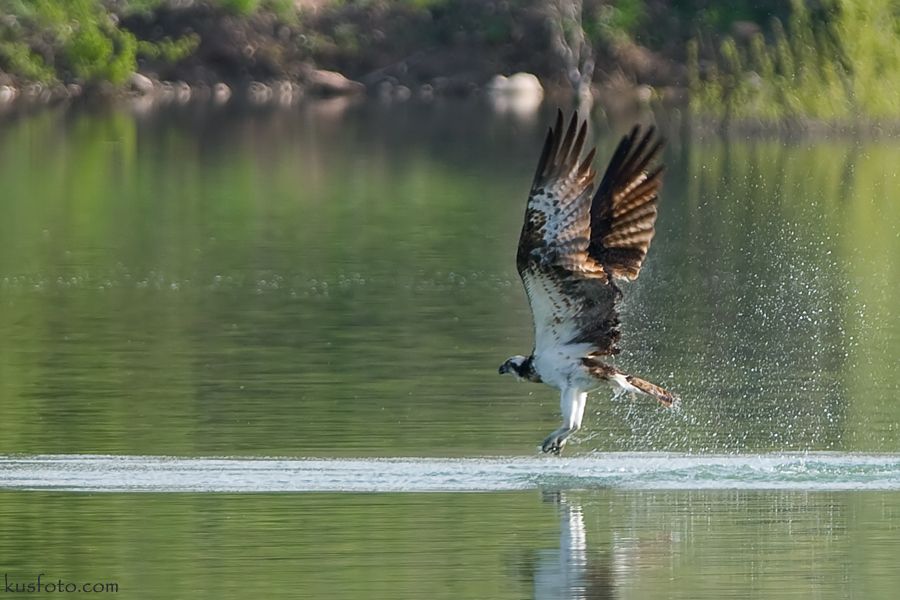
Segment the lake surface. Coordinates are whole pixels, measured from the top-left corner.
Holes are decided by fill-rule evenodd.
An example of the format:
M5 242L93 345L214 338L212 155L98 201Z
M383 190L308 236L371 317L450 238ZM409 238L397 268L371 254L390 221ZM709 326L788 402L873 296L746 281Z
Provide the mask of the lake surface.
M538 444L558 423L555 391L497 376L497 365L532 348L530 316L513 259L526 195L552 107L530 119L494 114L477 103L390 106L328 102L279 111L173 110L138 115L123 111L47 111L0 122L0 561L9 581L117 582L120 597L543 598L892 598L900 583L900 250L900 139L757 139L698 137L679 117L662 117L668 168L654 243L640 278L625 288L622 351L616 365L678 392L682 409L668 412L649 400L590 395L584 429L571 440L562 459L538 456ZM630 122L596 118L592 133L604 161Z

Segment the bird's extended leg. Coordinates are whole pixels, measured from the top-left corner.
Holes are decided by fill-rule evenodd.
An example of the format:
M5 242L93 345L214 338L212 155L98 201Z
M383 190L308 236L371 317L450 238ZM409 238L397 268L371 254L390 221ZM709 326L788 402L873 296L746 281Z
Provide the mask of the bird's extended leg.
M562 426L550 434L544 441L542 445L542 452L548 452L558 455L565 444L568 437L580 428L586 404L587 393L575 388L566 388L561 391L560 404L563 421Z
M673 408L677 406L679 399L676 395L661 387L635 376L618 372L611 376L611 379L619 389L613 394L616 397L624 393L634 393L653 397L663 406L667 408Z

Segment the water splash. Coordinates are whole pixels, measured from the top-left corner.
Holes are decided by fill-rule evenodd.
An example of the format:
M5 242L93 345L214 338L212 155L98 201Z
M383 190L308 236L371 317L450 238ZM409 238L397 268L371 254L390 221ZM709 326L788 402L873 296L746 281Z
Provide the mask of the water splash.
M436 458L333 459L255 458L191 458L142 456L61 455L0 457L0 488L97 492L281 492L338 491L365 492L492 491L533 489L564 490L606 487L625 489L838 490L900 490L900 454L821 453L745 455L698 455L655 453L613 453L571 458L527 457L446 459Z

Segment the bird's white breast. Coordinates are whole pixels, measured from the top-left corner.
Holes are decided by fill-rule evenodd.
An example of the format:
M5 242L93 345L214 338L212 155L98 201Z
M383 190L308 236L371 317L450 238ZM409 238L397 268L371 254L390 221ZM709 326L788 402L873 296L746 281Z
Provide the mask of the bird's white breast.
M535 355L534 367L544 383L560 389L572 386L582 387L586 379L591 380L581 360L591 349L591 344L567 344L548 348Z

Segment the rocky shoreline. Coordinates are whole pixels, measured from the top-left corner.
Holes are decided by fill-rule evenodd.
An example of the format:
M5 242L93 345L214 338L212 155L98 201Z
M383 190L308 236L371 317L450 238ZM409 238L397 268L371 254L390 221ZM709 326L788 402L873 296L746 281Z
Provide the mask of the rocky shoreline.
M259 107L289 107L306 100L341 99L351 101L370 99L388 103L415 101L426 103L445 98L461 99L479 97L486 99L496 111L527 115L537 110L545 99L551 99L559 105L571 104L574 100L571 91L560 86L545 86L535 74L520 72L508 76L497 74L484 84L445 76L422 84L405 83L393 77L370 78L367 83L353 80L335 71L310 68L302 80L251 81L229 84L223 81L211 83L163 80L138 72L133 73L125 86L95 85L85 87L76 83L48 85L29 83L19 86L7 83L0 86L0 115L43 107L89 104L129 104L141 111L153 110L173 106L199 106L222 107L228 105ZM640 109L653 105L685 106L688 98L687 89L676 87L657 88L617 81L592 87L592 101L612 112Z
M63 67L55 83L41 83L0 71L0 113L14 107L125 100L137 101L143 107L196 104L292 105L305 98L368 97L393 102L482 95L511 110L533 110L546 95L571 103L574 91L553 51L546 13L538 3L532 8L500 5L493 8L471 1L468 11L445 15L402 5L345 5L305 2L301 19L291 21L266 10L244 15L231 14L213 2L162 3L150 12L129 14L113 20L116 27L157 53L138 54L132 72L118 86L99 78L84 80ZM601 69L618 75L604 78L590 89L593 100L643 105L656 101L683 101L686 97L677 65L636 46L624 46L620 53L606 57ZM510 28L501 40L493 40L481 22L490 15ZM158 49L184 43L191 49L175 58L165 56ZM58 50L42 48L47 64L61 65ZM39 34L28 39L34 49L42 44Z
M244 84L230 85L224 82L212 83L161 80L135 72L124 87L100 86L85 87L76 83L46 85L32 82L19 86L12 84L0 85L0 108L18 105L53 105L82 100L142 100L163 106L194 103L220 105L237 102L253 105L291 105L305 98L324 98L373 96L383 99L404 101L415 97L426 101L446 92L436 85L424 84L414 90L407 86L386 80L370 87L334 71L312 70L307 81L302 83L288 80L250 81ZM449 94L455 96L475 94L485 91L500 95L527 96L540 99L543 95L543 88L535 76L528 74L517 74L515 81L527 80L532 85L513 88L501 85L482 90L473 84L464 95L456 90Z

